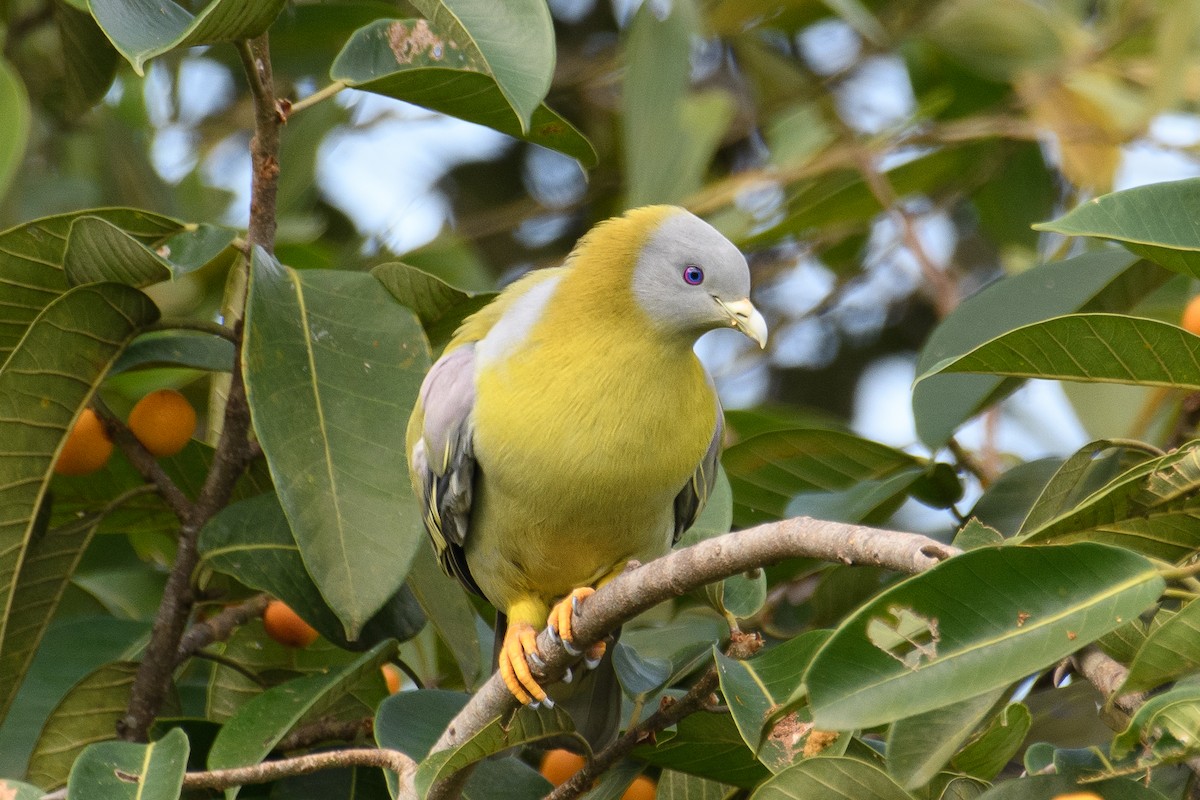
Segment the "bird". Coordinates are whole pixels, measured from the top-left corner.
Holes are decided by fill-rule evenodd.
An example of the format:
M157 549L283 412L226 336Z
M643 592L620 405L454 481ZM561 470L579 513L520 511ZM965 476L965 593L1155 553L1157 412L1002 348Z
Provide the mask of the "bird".
M535 636L547 624L573 654L572 616L594 591L621 573L630 561L643 563L665 554L701 513L715 481L723 435L723 412L712 380L693 351L698 336L712 329L733 327L765 348L768 331L764 318L750 300L750 272L743 253L714 227L681 207L656 204L599 223L580 238L561 266L530 271L462 323L423 381L406 432L409 473L430 538L443 570L497 609L497 667L510 692L523 704L554 703L531 673L529 662L540 663ZM588 696L567 709L590 742L615 737L620 695L604 640L587 650L587 665L606 664L605 699ZM588 705L605 709L588 725Z

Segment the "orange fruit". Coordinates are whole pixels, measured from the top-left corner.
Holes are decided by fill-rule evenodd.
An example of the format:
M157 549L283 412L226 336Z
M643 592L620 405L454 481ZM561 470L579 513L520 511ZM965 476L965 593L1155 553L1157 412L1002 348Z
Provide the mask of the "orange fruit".
M1071 793L1057 795L1051 800L1104 800L1101 796L1092 792L1075 792Z
M645 775L639 775L635 779L625 791L622 796L622 800L653 800L656 796L656 781Z
M586 759L582 756L564 749L555 749L547 752L544 757L540 771L543 776L555 787L560 786L572 777L585 765Z
M394 694L398 692L400 688L402 680L402 675L400 669L395 665L390 663L386 663L381 666L381 671L385 680L389 694Z
M196 427L196 412L188 400L179 392L172 390L158 390L143 397L134 407L129 416L128 427L141 444L152 454L158 457L172 456L181 451L191 439Z
M279 643L289 647L302 648L309 646L319 637L318 632L302 619L298 614L282 601L273 599L269 603L263 615L263 622L266 633Z
M1187 305L1182 315L1180 324L1183 328L1196 335L1200 335L1200 294L1191 299Z
M108 437L100 420L93 410L89 408L84 410L73 426L54 466L54 471L58 474L72 476L80 476L92 473L104 466L113 451L113 444Z

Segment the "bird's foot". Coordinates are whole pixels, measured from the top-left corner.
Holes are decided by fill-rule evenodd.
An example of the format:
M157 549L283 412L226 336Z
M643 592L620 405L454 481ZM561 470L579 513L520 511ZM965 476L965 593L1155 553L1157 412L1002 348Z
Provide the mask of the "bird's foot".
M541 664L541 659L537 647L536 638L537 632L531 624L516 622L509 625L502 644L498 659L500 673L507 687L517 700L524 705L537 704L554 705L532 675L528 660L533 659L534 663Z
M572 617L577 613L583 601L595 593L595 589L588 587L580 587L575 589L552 608L549 613L548 622L550 628L561 641L569 654L577 656L583 652L573 647Z

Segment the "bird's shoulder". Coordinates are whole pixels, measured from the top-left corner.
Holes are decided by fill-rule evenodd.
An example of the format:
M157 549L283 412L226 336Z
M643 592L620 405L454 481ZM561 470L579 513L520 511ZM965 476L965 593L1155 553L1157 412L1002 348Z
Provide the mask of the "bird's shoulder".
M453 336L446 349L447 353L466 344L482 341L503 319L535 312L541 310L529 307L539 305L525 302L540 286L543 291L559 280L567 271L567 267L553 267L531 271L505 288L489 304L465 319Z

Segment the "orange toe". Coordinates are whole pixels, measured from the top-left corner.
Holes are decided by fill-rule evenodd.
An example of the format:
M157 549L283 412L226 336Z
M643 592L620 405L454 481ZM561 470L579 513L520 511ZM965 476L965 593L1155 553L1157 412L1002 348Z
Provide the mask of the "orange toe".
M578 605L595 593L595 589L588 587L580 587L575 589L551 609L549 619L551 624L557 631L563 641L569 643L573 642L572 617Z
M536 630L527 623L510 623L504 638L498 660L499 671L507 687L517 700L525 705L535 702L544 702L547 698L546 694L533 676L529 667L528 658L532 656L537 658Z

